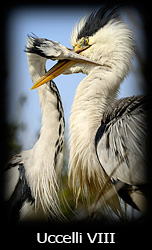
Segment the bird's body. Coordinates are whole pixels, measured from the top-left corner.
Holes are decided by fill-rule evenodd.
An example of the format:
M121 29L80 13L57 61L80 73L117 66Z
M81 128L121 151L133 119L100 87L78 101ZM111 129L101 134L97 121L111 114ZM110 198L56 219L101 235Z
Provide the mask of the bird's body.
M65 47L58 44L53 45L52 41L48 41L46 54L44 56L47 58L61 60L53 68L33 86L37 87L48 81L48 79L53 79L61 73L67 74L78 73L80 72L88 75L80 82L77 89L71 111L70 121L69 125L70 129L70 135L69 178L69 182L74 191L74 195L78 198L81 193L88 201L93 200L102 193L103 204L101 211L109 207L116 213L121 210L119 200L115 190L109 199L105 198L106 193L115 188L118 193L128 204L143 211L145 210L145 197L142 191L147 182L146 173L146 147L147 133L145 97L134 97L126 98L116 101L117 95L121 84L130 71L134 54L134 42L133 35L126 24L121 19L117 8L102 7L97 11L92 12L89 17L83 19L75 27L71 37L71 44L73 48L73 52ZM57 52L57 56L51 56L51 51L55 48Z
M13 157L13 158L9 163L7 167L4 182L5 180L5 197L11 207L10 215L14 221L16 219L27 221L25 220L45 220L49 219L56 220L61 219L62 213L60 209L59 192L59 188L61 176L61 171L63 166L64 148L64 126L65 128L64 116L60 94L54 82L50 81L49 83L38 89L38 93L40 102L42 116L40 136L34 147L30 150L24 151L20 154ZM33 37L28 37L26 50L31 78L34 84L45 72L45 67L46 59L38 55L37 51L39 40Z

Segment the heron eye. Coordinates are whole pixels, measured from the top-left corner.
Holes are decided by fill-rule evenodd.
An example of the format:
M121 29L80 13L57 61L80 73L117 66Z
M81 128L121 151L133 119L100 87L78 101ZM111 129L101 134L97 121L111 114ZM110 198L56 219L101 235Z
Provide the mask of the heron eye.
M88 45L89 40L87 36L86 39L85 37L83 41L84 45Z

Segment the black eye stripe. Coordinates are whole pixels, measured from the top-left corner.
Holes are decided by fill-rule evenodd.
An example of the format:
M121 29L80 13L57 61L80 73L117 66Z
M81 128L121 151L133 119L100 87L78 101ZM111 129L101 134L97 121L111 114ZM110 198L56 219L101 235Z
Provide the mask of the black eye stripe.
M94 35L100 28L105 26L110 20L114 20L118 18L119 16L119 6L112 5L108 5L106 6L102 6L99 10L92 12L88 18L87 18L85 23L83 27L79 32L77 37L77 41L83 37L90 36Z

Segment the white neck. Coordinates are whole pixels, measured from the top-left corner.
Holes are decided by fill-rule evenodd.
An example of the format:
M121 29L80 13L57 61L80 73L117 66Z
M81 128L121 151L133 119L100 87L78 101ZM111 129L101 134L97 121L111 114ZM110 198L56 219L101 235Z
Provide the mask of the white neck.
M47 138L53 137L52 136L55 131L50 128L57 127L54 125L59 123L57 117L56 112L57 114L57 99L55 95L50 91L49 86L46 84L42 85L37 90L39 97L40 104L42 116L41 125L40 137L37 143L41 143L39 141L49 140ZM33 84L34 84L45 74L45 70L46 58L41 57L35 54L29 53L27 53L30 74ZM45 147L44 150L46 150Z
M106 108L116 97L122 78L114 78L112 70L106 69L104 70L99 67L95 67L89 74L89 75L82 80L77 89L71 112L70 123L70 149L69 172L69 179L73 179L73 186L77 199L80 192L80 188L84 196L87 187L88 191L87 196L92 193L97 192L102 188L105 182L106 177L97 159L95 151L95 135L101 123L102 116Z
M95 135L96 131L100 125L103 113L108 105L115 99L121 82L116 82L116 78L112 77L112 72L104 70L103 72L100 67L96 67L90 72L88 76L84 78L78 87L76 93L72 107L70 121L70 131L72 138L75 131L77 135L80 135L81 139L89 143L94 141L93 135Z
M52 217L61 215L59 207L59 202L58 195L60 179L61 170L63 165L63 149L61 151L61 144L60 146L60 150L57 149L59 145L63 139L62 145L62 149L64 146L64 116L61 103L59 94L55 84L51 82L51 89L49 84L50 83L40 86L37 90L39 97L42 115L40 136L37 142L34 146L31 152L31 160L28 165L26 169L27 171L27 175L34 175L35 182L30 185L35 198L35 208L38 210L42 209L42 213L46 214L46 217L52 213ZM31 78L34 84L39 80L39 78L45 74L45 65L46 59L42 58L37 55L27 54ZM59 136L59 129L60 125L62 127L62 131ZM62 118L58 119L61 115L60 112L62 112ZM57 145L57 139L59 143Z

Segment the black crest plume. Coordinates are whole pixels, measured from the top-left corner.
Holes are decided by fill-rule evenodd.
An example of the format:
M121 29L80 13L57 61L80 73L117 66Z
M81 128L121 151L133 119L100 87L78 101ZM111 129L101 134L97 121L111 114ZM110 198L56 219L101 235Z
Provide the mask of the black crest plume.
M80 32L78 34L77 40L81 39L82 37L91 36L97 32L100 28L104 26L112 19L118 18L119 16L119 9L117 5L117 7L103 6L97 11L92 12L89 17L88 17L84 26Z

